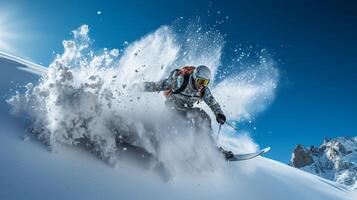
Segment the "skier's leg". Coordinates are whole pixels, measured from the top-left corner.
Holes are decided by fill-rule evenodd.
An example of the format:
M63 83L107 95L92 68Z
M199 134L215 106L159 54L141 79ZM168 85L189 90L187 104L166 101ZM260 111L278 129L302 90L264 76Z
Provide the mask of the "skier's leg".
M195 126L198 130L203 130L205 129L212 133L211 120L209 116L203 109L199 108L192 108L188 110L187 114L187 118L190 119Z

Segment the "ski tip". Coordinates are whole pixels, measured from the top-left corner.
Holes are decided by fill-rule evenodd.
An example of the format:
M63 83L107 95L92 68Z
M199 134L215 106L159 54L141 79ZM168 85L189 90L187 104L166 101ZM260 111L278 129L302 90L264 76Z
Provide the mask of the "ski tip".
M271 149L271 147L267 147L261 150L263 153L266 153L270 151Z

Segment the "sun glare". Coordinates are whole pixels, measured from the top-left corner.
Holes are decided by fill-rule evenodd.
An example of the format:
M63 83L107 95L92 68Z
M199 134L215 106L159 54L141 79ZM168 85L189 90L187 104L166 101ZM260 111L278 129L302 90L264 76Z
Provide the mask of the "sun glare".
M16 41L19 37L19 33L17 29L18 24L6 10L2 9L0 11L0 51L10 52L14 52L15 51L14 46Z

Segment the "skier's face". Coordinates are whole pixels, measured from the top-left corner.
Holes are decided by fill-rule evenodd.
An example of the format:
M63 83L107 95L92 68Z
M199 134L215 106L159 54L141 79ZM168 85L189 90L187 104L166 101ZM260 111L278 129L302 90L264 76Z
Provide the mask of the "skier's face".
M205 87L209 84L209 80L200 78L196 78L195 83L197 88L200 89L204 88Z

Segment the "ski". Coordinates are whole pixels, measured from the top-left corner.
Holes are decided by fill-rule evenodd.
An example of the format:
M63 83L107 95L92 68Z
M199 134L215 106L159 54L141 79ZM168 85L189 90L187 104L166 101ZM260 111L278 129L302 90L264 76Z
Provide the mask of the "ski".
M270 151L270 149L272 148L268 147L263 149L257 151L257 152L252 153L240 154L233 154L232 156L226 157L227 161L239 161L248 160L256 157L266 153Z

